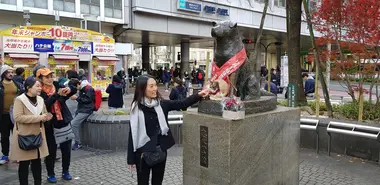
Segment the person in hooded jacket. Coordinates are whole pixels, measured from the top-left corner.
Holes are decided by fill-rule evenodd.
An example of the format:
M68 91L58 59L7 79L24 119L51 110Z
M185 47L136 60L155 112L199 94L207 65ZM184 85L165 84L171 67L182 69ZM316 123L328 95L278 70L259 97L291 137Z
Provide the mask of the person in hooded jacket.
M108 101L108 105L110 109L122 108L123 106L123 87L121 79L118 75L114 75L113 77L112 84L111 84L107 87L106 92L107 93L109 94Z
M88 81L86 80L79 81L78 79L71 79L68 86L72 86L76 87L79 92L78 96L74 95L70 98L73 100L76 100L78 104L77 105L77 109L75 115L75 116L71 122L73 133L74 131L75 139L75 143L72 149L73 150L77 150L81 148L80 129L83 122L92 114L94 110L95 96L95 91Z
M186 89L183 84L183 81L179 78L178 77L174 79L174 85L176 87L172 89L170 94L169 97L170 100L174 100L181 101L187 98L187 93ZM186 109L180 109L185 111L188 109L184 108Z

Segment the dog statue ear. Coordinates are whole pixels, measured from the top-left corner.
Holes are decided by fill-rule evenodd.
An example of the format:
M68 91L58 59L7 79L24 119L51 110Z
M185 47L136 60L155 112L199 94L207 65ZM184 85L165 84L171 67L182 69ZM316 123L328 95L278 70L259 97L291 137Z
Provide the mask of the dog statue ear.
M213 21L212 23L213 27L217 26L217 22Z
M230 24L230 28L236 28L237 27L237 23L232 23L232 21Z

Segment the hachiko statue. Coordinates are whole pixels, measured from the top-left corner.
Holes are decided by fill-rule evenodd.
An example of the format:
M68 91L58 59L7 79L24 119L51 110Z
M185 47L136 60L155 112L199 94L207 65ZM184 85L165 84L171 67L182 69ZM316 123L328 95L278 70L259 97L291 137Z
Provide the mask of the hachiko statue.
M273 94L267 92L261 89L259 80L255 77L255 68L253 64L248 59L246 55L245 48L240 35L236 24L229 21L222 21L217 23L213 23L214 25L211 32L212 36L216 39L214 59L213 68L213 77L209 80L212 82L218 79L224 79L230 86L230 95L235 94L243 100L252 100L259 99L260 95L267 96L273 96ZM233 91L236 87L237 92Z

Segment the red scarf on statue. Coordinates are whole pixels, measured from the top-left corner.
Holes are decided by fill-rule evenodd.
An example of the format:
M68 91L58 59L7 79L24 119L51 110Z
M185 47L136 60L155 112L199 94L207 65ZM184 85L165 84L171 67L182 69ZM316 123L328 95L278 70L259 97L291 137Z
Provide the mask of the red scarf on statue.
M231 85L229 81L228 76L237 70L245 61L245 60L247 57L246 53L245 48L241 48L243 49L241 50L231 58L224 64L219 68L216 64L214 60L212 63L212 76L208 83L210 83L210 84L216 80L221 79L227 82L228 86L229 89Z
M63 117L61 111L61 105L57 99L57 102L56 100L51 108L51 112L56 114L57 120L61 121L62 119L63 121ZM49 96L47 97L51 97L54 94L56 93L56 89L54 85L48 86L44 85L42 88L42 90Z

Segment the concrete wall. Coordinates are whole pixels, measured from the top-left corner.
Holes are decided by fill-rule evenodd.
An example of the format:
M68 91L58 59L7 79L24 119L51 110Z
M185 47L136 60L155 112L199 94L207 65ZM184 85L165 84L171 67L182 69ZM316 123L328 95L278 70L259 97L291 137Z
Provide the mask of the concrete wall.
M211 24L209 22L217 20L230 20L239 24L239 26L254 28L259 28L263 8L263 4L257 3L252 0L241 0L237 1L219 0L191 1L202 5L202 11L197 13L178 10L178 0L132 0L132 5L134 21L133 29L137 29L170 33L176 34L175 33L210 37ZM273 6L271 5L265 20L264 29L273 31L286 32L286 13L285 8ZM208 14L204 12L203 7L207 5L227 9L229 13L229 16L220 16L213 14ZM301 34L308 35L308 31L306 22L302 22L301 30ZM188 29L181 29L184 25Z

